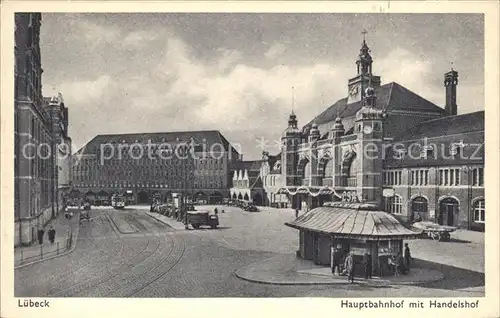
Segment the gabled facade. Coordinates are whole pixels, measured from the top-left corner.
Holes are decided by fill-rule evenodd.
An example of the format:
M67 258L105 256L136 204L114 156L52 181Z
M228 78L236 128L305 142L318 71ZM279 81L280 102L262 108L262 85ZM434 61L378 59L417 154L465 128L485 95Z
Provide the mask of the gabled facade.
M256 205L264 205L265 201L263 185L260 171L263 163L262 159L254 161L240 161L235 163L232 181L232 186L230 190L230 198L233 200L240 200L250 202Z

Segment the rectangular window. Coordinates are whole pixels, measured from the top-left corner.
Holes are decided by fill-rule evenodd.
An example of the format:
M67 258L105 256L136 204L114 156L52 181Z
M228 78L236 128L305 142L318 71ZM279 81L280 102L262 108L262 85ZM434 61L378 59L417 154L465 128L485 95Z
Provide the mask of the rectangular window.
M474 211L474 222L480 223L484 223L485 221L485 211L484 200L480 200L475 204Z
M475 186L484 186L484 168L476 168L472 170L472 185Z

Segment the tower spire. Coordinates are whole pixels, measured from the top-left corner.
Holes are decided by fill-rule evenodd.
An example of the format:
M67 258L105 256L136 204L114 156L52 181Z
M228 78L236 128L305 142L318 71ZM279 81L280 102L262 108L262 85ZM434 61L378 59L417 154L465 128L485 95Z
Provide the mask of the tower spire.
M295 89L293 85L292 88L292 106L291 104L292 110L292 114L294 114L295 94Z
M363 31L361 33L363 37L363 43L365 43L366 38L365 37L368 32L366 29L363 29Z

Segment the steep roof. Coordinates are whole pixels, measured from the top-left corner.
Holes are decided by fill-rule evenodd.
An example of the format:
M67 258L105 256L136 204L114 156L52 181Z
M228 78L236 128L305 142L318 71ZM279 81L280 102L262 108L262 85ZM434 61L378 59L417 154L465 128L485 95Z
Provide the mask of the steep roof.
M445 110L395 82L391 82L375 89L375 93L377 97L377 108L388 111L414 111L429 112L439 114L443 114ZM313 123L320 125L333 121L337 116L337 114L342 118L355 116L356 112L362 108L362 103L361 101L349 104L347 104L347 97L339 100L317 116L305 126L309 126Z
M369 239L416 238L421 232L416 232L409 229L402 225L395 217L388 213L372 209L367 209L361 204L352 204L338 203L331 206L324 206L316 208L304 214L293 221L285 223L286 225L297 229L301 229L339 236L346 237L364 237Z
M213 130L209 130L205 131L181 131L165 132L143 133L121 134L104 134L98 135L91 140L76 153L83 154L95 154L99 148L101 144L110 143L121 143L125 140L125 143L147 143L150 138L152 143L171 143L187 141L194 139L195 143L201 143L205 142L208 147L215 144L221 144L226 151L230 149L230 143L219 131Z
M238 161L234 163L233 169L238 170L247 170L250 175L253 172L260 172L261 165L265 161L261 160L253 160L251 161Z
M475 132L484 131L484 111L478 111L476 112L453 116L448 116L422 122L408 130L395 137L394 140L411 140L425 138L425 137L430 138L440 136L445 136Z
M384 168L419 167L480 164L485 162L484 110L472 113L446 117L425 121L395 137L392 142L397 149L388 148L385 155ZM452 144L463 146L461 155L451 155ZM428 156L422 156L424 146L429 147L430 152ZM404 152L398 154L398 150Z

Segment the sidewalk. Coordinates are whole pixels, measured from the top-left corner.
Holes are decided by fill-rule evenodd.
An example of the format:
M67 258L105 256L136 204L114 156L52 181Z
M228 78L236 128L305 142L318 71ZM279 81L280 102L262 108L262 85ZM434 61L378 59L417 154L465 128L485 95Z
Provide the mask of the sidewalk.
M484 244L485 242L485 234L484 232L480 232L461 229L457 229L457 230L451 233L451 239L461 240L464 241L468 241L472 243L480 244Z
M65 219L64 212L60 212L59 215L45 226L44 231L45 231L42 245L38 244L37 240L30 246L15 247L14 251L14 266L17 267L56 257L67 253L75 245L79 227L79 214L75 208L73 218L69 220ZM47 231L50 229L50 225L52 225L56 232L54 244L49 243ZM69 236L70 232L72 234L71 239Z
M311 262L297 259L294 254L282 254L237 270L235 274L240 278L248 281L267 284L288 285L317 285L349 284L346 276L334 276L329 267L315 265ZM412 269L408 275L390 276L381 278L377 277L367 280L355 277L356 284L375 285L408 285L441 280L445 277L441 272L432 269L416 267Z
M173 219L158 213L146 211L145 214L156 220L165 224L177 231L185 231L185 225L181 222L176 221Z

